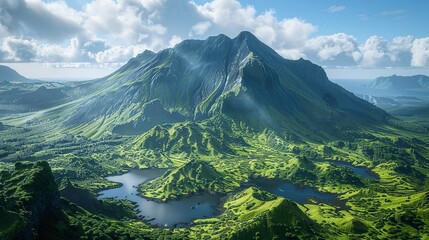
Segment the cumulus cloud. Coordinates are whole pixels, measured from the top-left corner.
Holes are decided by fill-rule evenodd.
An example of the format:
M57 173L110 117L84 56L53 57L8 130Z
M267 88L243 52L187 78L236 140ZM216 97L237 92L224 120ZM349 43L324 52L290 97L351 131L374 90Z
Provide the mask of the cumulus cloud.
M138 4L132 1L94 0L85 6L85 13L87 17L84 25L87 30L97 34L106 34L116 39L121 40L127 44L131 44L141 42L147 37L141 35L144 34L164 35L168 29L162 25L148 20L143 22L144 16L149 17L146 9L143 4ZM145 6L151 6L156 3L152 0L149 5L147 2Z
M124 62L134 56L134 51L133 47L116 46L101 52L98 52L95 57L96 61L100 63L105 62L110 62L108 63L117 62Z
M5 58L4 60L13 62L46 61L62 61L66 59L70 60L74 60L78 58L79 52L79 45L78 40L74 38L70 40L70 45L64 48L57 45L53 45L43 44L33 39L27 39L11 37L6 37L3 41L1 48L5 54Z
M429 38L416 39L412 36L399 36L390 41L377 36L372 36L359 43L354 36L344 33L320 36L314 36L317 32L317 26L300 18L277 18L274 9L259 13L252 5L243 5L237 0L212 0L202 4L191 0L90 0L79 10L71 9L64 0L47 1L39 0L2 0L0 4L0 61L15 62L58 62L58 66L85 66L84 61L91 66L106 64L110 66L123 63L147 49L154 51L173 46L184 39L191 38L203 39L209 36L222 33L232 37L245 30L253 33L260 39L283 56L291 59L306 58L325 66L350 66L373 67L402 66L425 67L429 65ZM325 11L334 13L346 10L345 6L333 5ZM394 10L380 13L380 15L398 15L405 11ZM367 19L365 14L359 18Z
M389 45L389 56L391 61L390 66L409 66L411 61L412 56L411 49L413 45L414 40L415 40L413 36L398 36L400 37L395 37L391 43Z
M361 57L361 53L359 51L357 42L354 36L343 33L339 33L331 35L320 36L310 39L306 41L306 50L310 54L317 55L313 58L321 61L319 62L328 62L334 65L348 65L346 66L355 65L357 61L359 61Z
M425 38L417 39L413 42L411 49L412 56L411 65L417 67L428 67L429 65L429 37Z
M371 36L360 46L359 47L360 50L362 55L361 65L369 67L376 66L384 65L388 62L389 56L388 57L387 41L382 38L383 37L375 36Z
M204 35L207 31L212 25L212 23L208 21L203 21L205 22L200 22L192 26L192 32L196 34L197 35Z
M81 25L83 18L83 14L67 6L65 2L61 1L57 1L46 3L40 0L7 0L5 1L0 1L0 33L4 36L13 35L34 36L42 39L53 40L61 40L65 38L77 35L84 35L85 32Z
M213 0L213 1L200 5L193 3L199 14L206 18L205 22L195 25L193 31L196 35L209 34L216 34L223 33L231 36L235 36L240 32L245 30L253 32L260 39L274 48L280 50L285 48L289 49L295 49L301 47L306 39L317 30L316 26L303 20L298 18L284 19L278 20L275 16L275 11L267 11L258 15L256 9L252 6L242 6L237 0Z

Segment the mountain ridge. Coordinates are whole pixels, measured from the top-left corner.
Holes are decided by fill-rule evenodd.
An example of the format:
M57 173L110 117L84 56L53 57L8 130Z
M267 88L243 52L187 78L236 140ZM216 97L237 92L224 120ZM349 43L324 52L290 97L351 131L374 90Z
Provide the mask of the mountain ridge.
M379 77L375 79L371 82L365 85L368 88L384 90L394 90L398 91L409 90L425 89L429 89L429 77L425 75L421 75L406 76L402 76L394 75L383 77Z
M233 39L223 35L210 37L205 40L185 40L174 47L163 50L157 53L146 51L131 60L119 70L105 78L99 80L95 83L100 89L79 104L67 119L66 124L70 126L84 125L103 118L104 124L109 124L108 129L112 130L118 125L128 127L121 132L135 132L139 134L149 129L136 127L138 122L144 122L147 117L142 109L146 103L157 100L159 111L171 114L180 114L184 119L198 122L222 115L226 115L238 121L245 122L256 129L270 128L280 132L286 131L305 136L311 136L315 133L324 136L335 135L352 125L367 127L368 123L383 124L390 115L358 98L334 83L330 82L322 68L306 60L288 60L283 58L249 32L243 32ZM157 123L174 123L178 120L157 121Z
M25 77L20 74L15 70L7 66L1 65L0 66L0 82L6 81L9 82L20 82L25 83L42 82L39 80L29 79Z

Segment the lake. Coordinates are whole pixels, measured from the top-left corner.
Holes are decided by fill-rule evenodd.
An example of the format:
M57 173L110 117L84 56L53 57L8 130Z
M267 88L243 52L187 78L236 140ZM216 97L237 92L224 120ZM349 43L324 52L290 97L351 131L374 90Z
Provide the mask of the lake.
M251 184L256 186L266 191L288 199L301 204L308 203L311 198L315 199L322 202L331 202L337 199L337 195L332 193L319 192L316 188L305 186L298 186L300 185L277 179L258 178L252 180Z
M367 167L359 166L355 166L352 164L348 162L340 161L329 161L329 162L338 166L345 167L349 169L358 175L367 178L373 178L377 179L379 178L378 174L375 173L368 168Z
M125 200L129 200L136 203L138 214L139 217L152 225L167 226L182 226L190 223L195 219L209 217L213 216L217 214L217 209L220 203L221 195L214 195L206 193L176 200L172 200L167 202L158 202L141 197L138 193L138 186L147 181L161 176L166 170L164 169L148 169L142 170L132 169L128 172L121 175L105 177L111 181L121 183L121 187L100 191L98 198L115 198Z
M143 169L145 170L130 169L127 173L119 175L106 177L106 179L115 182L121 183L120 187L104 190L99 192L98 198L113 198L125 200L129 200L136 203L137 216L141 219L152 225L167 227L179 227L187 225L196 219L203 218L212 217L218 214L221 202L221 198L225 195L215 195L207 193L194 195L176 200L172 200L165 202L154 201L140 196L138 192L138 186L143 183L150 180L161 176L167 170L163 169ZM250 184L277 195L301 204L309 202L312 198L322 202L333 203L336 201L337 194L319 192L316 188L301 186L289 182L281 181L277 179L253 179Z
M349 162L342 161L326 160L320 159L316 159L318 160L313 160L315 161L325 163L330 163L337 166L344 167L349 169L354 173L362 177L367 178L379 179L379 175L376 173L375 173L370 169L366 167L362 166L356 166Z

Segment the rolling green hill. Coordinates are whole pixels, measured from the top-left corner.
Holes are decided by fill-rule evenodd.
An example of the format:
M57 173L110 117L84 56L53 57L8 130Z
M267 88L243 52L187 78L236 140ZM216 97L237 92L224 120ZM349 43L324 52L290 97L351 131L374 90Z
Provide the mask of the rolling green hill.
M212 224L208 224L207 229L218 229L221 231L216 231L219 235L212 236L213 239L220 238L220 235L227 239L251 239L257 237L260 239L302 239L309 238L314 239L321 238L324 234L324 229L308 217L297 204L285 199L271 194L254 187L250 187L231 196L224 205L225 209L224 213L218 217L219 221ZM212 219L197 221L196 229L200 223L206 222L210 223Z
M162 200L172 199L190 194L194 194L202 191L219 192L223 193L231 191L239 186L239 184L235 182L229 177L219 172L212 166L206 162L198 160L193 160L176 169L168 171L162 176L156 179L142 185L140 189L144 196L152 198L158 198Z

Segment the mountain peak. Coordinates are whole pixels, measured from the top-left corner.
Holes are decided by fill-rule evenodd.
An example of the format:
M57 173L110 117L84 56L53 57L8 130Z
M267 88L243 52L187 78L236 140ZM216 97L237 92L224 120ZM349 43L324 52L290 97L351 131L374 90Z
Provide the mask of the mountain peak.
M235 38L233 38L239 41L248 40L254 41L255 40L259 41L259 39L254 35L250 32L248 31L243 31L241 32L240 32L238 36Z
M0 66L0 81L20 82L28 82L33 81L35 80L31 80L21 75L13 69L7 66L1 65Z
M125 125L131 131L140 133L148 130L138 123L175 123L187 120L197 121L222 116L245 122L258 129L268 128L278 131L289 131L302 137L304 130L309 137L321 129L327 129L330 135L339 128L332 130L332 120L345 126L349 123L358 122L364 126L369 121L382 122L387 114L355 96L329 81L323 69L307 60L286 60L276 52L249 32L244 31L232 39L223 34L202 40L186 40L172 48L161 51L155 54L149 52L131 61L114 74L106 81L105 86L113 90L109 93L102 92L80 106L69 118L68 123L73 124L87 123L104 116L114 116L113 112L128 114L112 122L112 128ZM154 121L153 114L149 114L143 106L158 98L152 112L164 113L160 119L169 118L169 121ZM173 119L172 112L182 116L180 121ZM344 111L348 114L350 121L344 121ZM141 60L147 54L150 58ZM306 126L314 126L311 130ZM131 123L128 119L134 119Z

